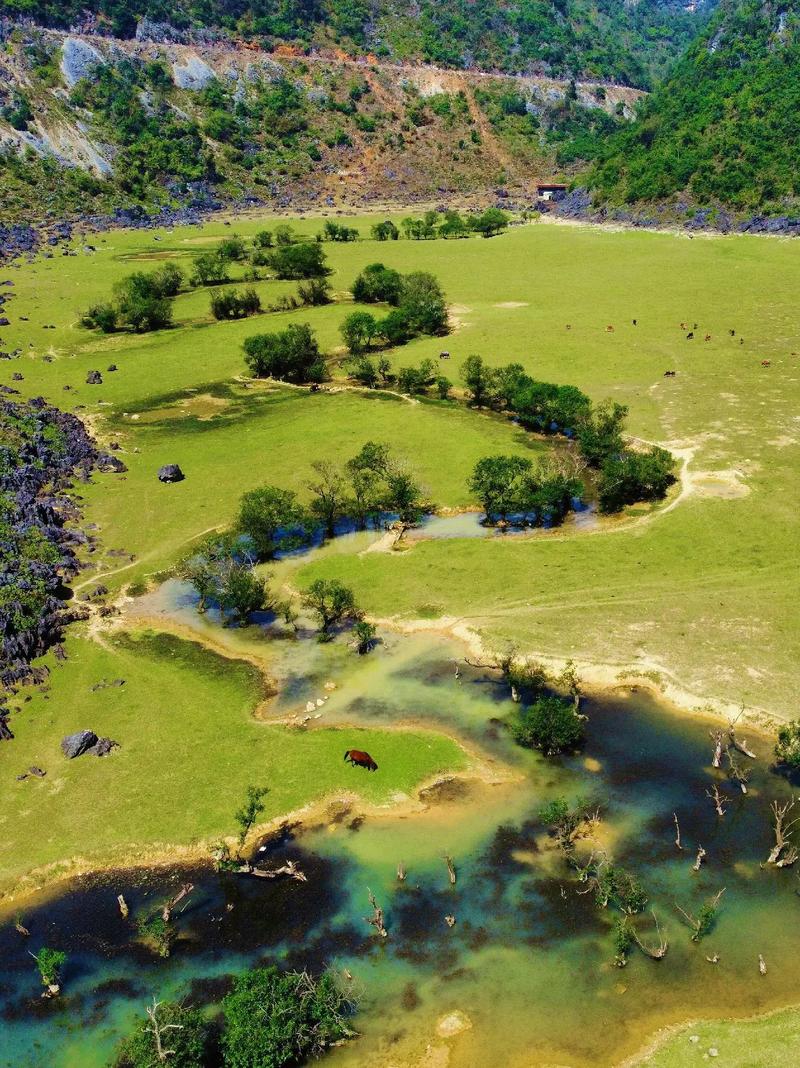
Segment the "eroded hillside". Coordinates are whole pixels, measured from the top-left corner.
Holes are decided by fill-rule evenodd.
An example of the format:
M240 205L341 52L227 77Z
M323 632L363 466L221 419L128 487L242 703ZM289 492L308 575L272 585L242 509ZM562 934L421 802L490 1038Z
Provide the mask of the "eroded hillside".
M133 205L258 201L282 207L357 205L469 197L531 197L538 181L569 175L569 145L575 138L613 128L631 116L640 91L615 85L461 71L350 58L340 53L301 56L288 47L271 52L222 41L188 44L177 41L127 40L8 26L0 66L0 138L4 175L3 220L40 218L48 213L107 211Z

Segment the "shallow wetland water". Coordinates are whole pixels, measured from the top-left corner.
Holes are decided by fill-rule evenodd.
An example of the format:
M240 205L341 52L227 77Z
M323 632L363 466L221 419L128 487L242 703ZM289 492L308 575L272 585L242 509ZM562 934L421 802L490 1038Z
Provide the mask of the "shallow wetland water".
M637 1050L659 1026L692 1018L751 1014L800 1000L800 902L794 870L760 870L771 843L769 800L790 793L786 782L769 769L769 745L745 733L757 752L747 796L712 768L708 721L661 707L649 695L627 692L584 702L589 721L585 751L552 762L513 746L501 721L513 710L506 686L491 672L453 664L464 649L442 637L389 635L373 653L359 658L342 642L267 641L260 627L222 630L212 614L198 618L186 587L172 581L134 604L134 614L192 631L262 661L280 691L264 712L270 718L304 717L307 702L329 695L309 723L425 724L458 735L483 758L484 769L506 771L505 781L451 780L423 792L424 810L365 816L335 805L317 825L298 830L256 855L272 862L291 856L308 876L307 884L215 874L209 866L111 872L76 880L25 907L30 942L17 935L9 915L0 929L2 1067L94 1068L107 1063L114 1044L153 994L212 1005L225 993L231 973L256 963L348 969L361 996L357 1041L328 1055L330 1067L430 1065L610 1065ZM634 949L626 969L613 967L612 910L599 908L563 861L537 816L543 801L558 796L591 798L603 811L598 846L642 880L670 945L666 959L655 963ZM197 888L177 920L179 936L170 959L160 960L134 939L134 924L121 918L115 896L123 892L134 917L159 904L186 878ZM70 953L62 999L42 1002L28 947L47 944ZM673 905L692 911L725 886L717 925L703 943L693 944ZM385 909L388 939L377 939L366 923L368 887ZM720 821L706 792L716 781L730 800ZM649 910L637 922L645 942L655 937ZM691 869L699 843L708 851L700 872ZM680 821L684 850L675 848L673 812ZM457 884L449 885L445 854L456 862ZM404 884L395 877L400 861L409 872ZM769 964L766 977L758 973L759 952Z

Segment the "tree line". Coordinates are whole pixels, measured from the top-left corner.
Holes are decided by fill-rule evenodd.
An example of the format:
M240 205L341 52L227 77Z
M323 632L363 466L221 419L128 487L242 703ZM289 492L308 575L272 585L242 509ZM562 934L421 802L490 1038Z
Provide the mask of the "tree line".
M630 503L661 500L675 480L674 459L668 451L657 446L635 449L625 443L623 429L628 407L609 400L593 405L589 397L575 386L555 384L536 380L526 373L522 365L514 363L497 368L489 367L479 355L472 355L463 362L461 372L471 405L509 412L527 429L547 434L560 434L574 440L586 467L596 472L600 511L607 513L617 512ZM512 503L525 504L527 484L515 461L486 466L479 474L479 483L493 495L492 506L497 512L499 500L509 513L515 510ZM510 461L514 458L495 458Z

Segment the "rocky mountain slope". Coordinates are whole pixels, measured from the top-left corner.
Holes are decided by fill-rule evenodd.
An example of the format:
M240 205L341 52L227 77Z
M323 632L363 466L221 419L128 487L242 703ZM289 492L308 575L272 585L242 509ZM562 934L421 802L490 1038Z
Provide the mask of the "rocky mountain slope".
M576 137L612 130L632 116L640 91L596 82L567 82L542 76L513 77L326 55L299 56L288 50L266 51L223 40L196 42L112 38L5 24L0 62L0 161L4 173L0 202L4 221L167 205L258 201L284 207L359 205L497 195L530 199L537 181L570 174L568 144Z
M739 211L759 211L774 216L797 217L800 199L800 0L724 0L713 21L664 83L646 102L637 121L611 137L590 180L597 196L614 203L671 202L679 213L688 205L727 206Z

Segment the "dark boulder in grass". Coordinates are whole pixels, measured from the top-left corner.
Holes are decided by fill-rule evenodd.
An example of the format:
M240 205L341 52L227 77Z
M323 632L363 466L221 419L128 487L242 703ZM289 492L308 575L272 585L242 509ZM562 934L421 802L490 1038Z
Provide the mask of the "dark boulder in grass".
M108 756L114 748L119 748L119 743L107 737L103 737L98 739L93 749L94 754L98 757Z
M168 464L161 467L158 472L158 479L163 483L173 483L182 481L185 477L179 465L175 464Z
M73 759L82 755L98 744L98 737L92 730L83 730L64 737L61 742L61 746L62 752L66 758Z
M101 454L97 460L97 469L103 473L120 473L127 472L128 468L121 460L109 454Z
M88 384L102 384L103 381L101 373L97 370L90 370L87 375L86 382Z

